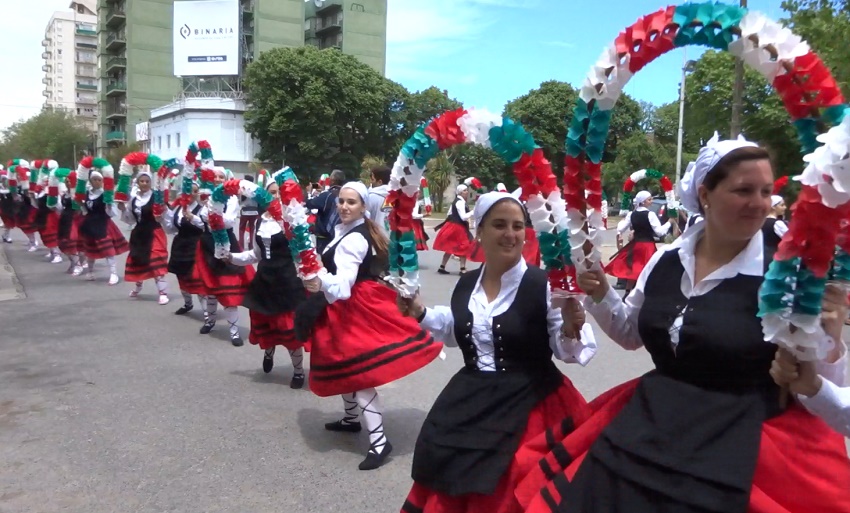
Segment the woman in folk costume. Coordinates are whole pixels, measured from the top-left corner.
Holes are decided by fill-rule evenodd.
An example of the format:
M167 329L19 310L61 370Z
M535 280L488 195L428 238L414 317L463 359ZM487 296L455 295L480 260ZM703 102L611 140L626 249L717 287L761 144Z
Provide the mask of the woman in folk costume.
M87 259L88 267L86 279L94 282L94 262L99 259L105 259L110 269L109 285L115 285L120 281L117 272L115 257L128 251L129 245L120 230L111 219L113 213L111 204L106 204L103 197L103 176L100 172L92 170L89 174L89 182L90 188L87 192L86 197L84 216L79 228L84 253Z
M761 229L769 211L773 172L767 151L743 139L718 142L716 135L701 152L680 183L680 197L684 207L705 217L672 244L654 255L645 267L632 294L623 303L599 270L578 275L579 286L590 296L583 303L612 341L629 350L647 347L656 369L605 393L591 403L592 418L557 443L535 473L527 478L519 495L528 513L553 512L612 513L616 512L835 513L850 511L850 466L843 438L795 402L786 407L780 399L781 392L769 373L778 346L766 342L759 314L759 291L768 264ZM846 296L830 285L824 297L821 335L839 343L815 366L817 372L840 387L846 384L847 355L841 336L842 322L847 313Z
M448 262L453 255L458 257L460 261L460 274L465 273L467 256L471 247L472 237L469 225L469 220L473 215L473 211L467 211L467 201L469 194L468 186L461 184L456 187L456 197L451 206L445 221L436 227L438 231L433 244L433 250L444 252L441 264L437 272L441 274L449 274L445 267Z
M144 170L137 173L135 190L127 208L126 203L122 202L118 204L122 220L133 227L129 242L130 250L125 267L125 281L136 284L129 294L130 298L137 298L141 292L145 280L151 279L155 281L159 296L158 303L166 306L169 302L166 277L168 262L167 236L154 214L154 208L151 173Z
M475 206L476 231L485 255L484 266L460 278L452 294L451 306L424 307L418 296L411 300L398 299L402 312L415 318L439 340L457 342L466 363L441 392L424 422L414 451L412 475L414 484L401 511L405 513L522 513L522 508L513 495L517 484L548 450L525 445L554 425L560 426L548 436L563 436L590 415L585 399L551 361L553 356L566 362L586 365L596 352L596 344L589 325L582 323L580 340L566 337L560 308L553 307L546 271L528 265L522 255L525 236L526 211L518 198L505 192L490 192L479 197Z
M53 160L35 161L40 164L41 175L37 177L35 194L34 199L37 210L35 222L42 243L49 251L44 257L54 263L61 263L62 259L58 245L59 214L55 209L48 206L48 187L49 175L55 172L59 167L57 162ZM31 170L36 174L39 170Z
M29 190L29 178L30 174L38 171L29 169L26 164L26 170L22 173L18 173L18 177L26 177L22 182L19 178L19 201L15 225L27 236L28 242L28 252L37 252L39 244L36 235L38 231L38 227L36 222L37 210L34 199L35 192Z
M172 242L167 268L168 272L176 276L184 303L174 314L179 315L185 315L193 309L193 294L198 295L206 322L207 316L206 290L199 277L195 277L193 272L198 245L201 236L204 232L205 224L202 218L202 214L206 215L206 209L200 202L199 188L197 183L193 183L192 187L191 200L186 202L176 201L170 210L164 213L159 220L166 232L174 235Z
M539 242L527 211L525 211L526 219L525 238L522 249L522 253L523 257L528 264L540 267L541 257ZM476 238L472 245L467 259L472 262L483 263L485 260L485 254L480 240ZM507 189L504 184L498 183L496 187L496 192L500 192L507 193ZM512 194L513 197L519 199L522 194L522 188L515 190Z
M424 199L419 198L416 202L412 214L413 224L412 222L417 251L426 251L429 249L427 243L430 238L426 232L423 219L426 215L430 215L426 210Z
M632 290L644 267L657 250L656 239L665 236L670 229L671 224L669 220L662 225L657 215L648 209L652 202L652 195L647 191L639 191L635 197L635 209L627 214L617 227L618 234L620 238L630 230L634 230L634 235L629 243L622 247L605 268L605 273L627 281L626 295Z
M12 243L13 241L10 234L12 229L16 227L16 220L19 203L16 198L17 195L12 193L9 187L9 172L0 165L0 220L3 224L2 241L6 243Z
M244 345L237 325L239 317L237 308L242 302L254 275L254 267L241 267L215 257L215 245L208 221L209 212L208 208L198 212L205 227L196 249L192 278L200 283L203 289L202 295L206 296L206 313L204 325L200 329L200 334L208 334L214 329L217 319L217 311L219 302L224 308L225 318L229 325L230 342L237 347ZM233 229L238 226L238 218L240 211L239 198L231 195L226 203L223 214L224 223L230 243L230 253L241 253L241 248ZM217 187L226 181L226 170L217 166L214 170L214 185Z
M412 319L403 317L396 307L396 292L378 281L379 272L387 260L388 242L381 228L367 218L367 189L361 182L349 182L340 189L337 207L341 221L335 228L335 236L322 254L322 262L327 272L304 282L305 288L312 293L322 292L314 297L327 303L312 327L310 389L318 396L342 395L345 411L343 419L324 425L327 430L339 432L361 432L361 413L369 433L370 449L359 467L362 471L380 467L393 448L385 435L379 398L375 388L403 377L425 366L441 353L442 344L437 342Z
M82 248L79 229L83 219L82 213L74 208L73 196L76 185L76 171L69 171L63 180L60 174L56 176L61 180L59 194L59 200L55 208L59 214L59 224L57 233L59 250L67 256L70 262L67 273L77 277L83 273L83 269L80 254Z
M773 194L771 197L771 208L769 213L762 228L764 239L765 247L770 249L766 253L766 258L772 259L774 254L778 248L781 239L788 230L788 226L784 220L784 216L787 209L784 198L780 194L781 190L787 183L789 177L785 176L780 178L774 183Z
M306 299L305 290L298 275L282 225L282 217L278 184L275 179L283 174L282 170L275 173L265 181L266 189L274 200L266 211L261 213L256 230L254 249L230 255L230 262L240 266L257 265L257 271L241 304L249 310L251 325L248 341L264 350L263 369L267 374L273 370L276 347L283 346L289 353L294 371L290 384L291 389L302 389L305 379L303 363L305 349L309 351L310 345L296 340L294 328L295 307Z

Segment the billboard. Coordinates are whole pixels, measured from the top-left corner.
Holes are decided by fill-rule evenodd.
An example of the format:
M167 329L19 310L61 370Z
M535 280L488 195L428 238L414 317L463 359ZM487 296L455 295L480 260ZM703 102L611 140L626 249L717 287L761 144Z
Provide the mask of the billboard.
M240 21L239 0L205 0L201 1L173 1L173 59L175 76L222 76L239 74Z

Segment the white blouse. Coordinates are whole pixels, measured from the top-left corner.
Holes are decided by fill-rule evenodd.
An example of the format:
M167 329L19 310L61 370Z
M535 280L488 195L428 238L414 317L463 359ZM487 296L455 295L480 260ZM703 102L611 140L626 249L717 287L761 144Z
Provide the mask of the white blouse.
M134 214L140 218L142 207L146 206L148 202L152 199L152 191L150 190L146 193L141 193L137 191L135 195L126 203L126 207L122 213L121 211L121 220L130 225L136 224L136 218Z
M465 221L469 219L474 215L474 211L467 211L467 204L464 199L459 197L455 202L456 209L461 219Z
M424 203L422 200L417 200L414 208L412 214L412 219L423 219Z
M821 418L835 431L846 437L850 437L850 387L839 387L827 379L822 378L822 385L818 393L810 398L802 395L797 396L803 406L813 414Z
M178 232L179 225L182 223L183 217L183 210L182 206L177 206L176 208L168 210L164 215L161 223L166 233L173 234ZM204 229L204 222L201 216L206 217L206 207L202 207L198 214L194 216L190 222L192 225L200 229ZM198 202L194 201L188 206L188 210L191 214L198 205ZM175 225L174 221L175 209L177 212L177 225Z
M785 221L780 219L776 219L773 228L774 232L778 237L782 238L786 234L788 230L788 226Z
M473 315L472 340L478 355L477 364L480 371L495 371L493 332L493 319L502 314L513 304L522 278L529 266L523 258L518 264L502 275L500 292L492 302L488 301L481 283L482 272L474 288L467 307ZM562 321L560 308L551 306L551 293L547 287L547 302L550 306L547 313L547 325L549 336L549 344L556 358L568 363L578 363L584 367L596 353L597 345L589 324L585 324L581 332L581 341L564 337L561 333ZM454 329L454 318L449 306L436 306L427 308L424 318L420 324L425 329L431 332L435 339L447 343L455 340Z
M320 275L321 289L329 303L341 300L345 300L351 298L351 289L356 281L360 266L365 259L369 248L368 240L359 233L354 233L346 236L351 230L363 224L366 221L362 218L347 224L339 223L334 227L335 235L333 239L323 251L326 252L335 246L334 261L337 269L335 274L325 273Z
M662 225L659 219L655 213L651 211L649 211L648 219L654 232L657 237L664 237L670 229L670 222L669 220ZM633 212L629 212L623 220L618 223L617 232L621 235L633 228L631 222L631 217L634 212L638 212L647 211L648 209L644 207L637 207Z
M265 247L266 255L262 255L261 250L258 244L254 244L254 249L238 253L232 254L232 263L242 266L256 264L264 258L267 260L271 259L271 237L284 231L280 223L269 217L264 213L260 218L260 223L256 234L262 238Z
M662 256L669 251L677 251L684 270L680 285L683 296L688 299L707 294L724 281L740 274L751 276L763 276L763 239L760 231L750 241L744 250L729 262L714 271L698 283L694 283L695 269L695 248L703 233L705 226L705 220L699 220L678 239L654 254L642 271L633 290L624 302L612 287L598 305L588 296L584 301L584 306L594 318L601 329L615 342L627 350L636 350L644 345L638 330L638 317L645 298L644 291L648 277ZM840 358L835 363L818 362L818 372L835 383L842 385L846 383L847 355L846 346L842 341ZM681 326L687 304L670 326L671 341L674 348L678 343L678 331Z

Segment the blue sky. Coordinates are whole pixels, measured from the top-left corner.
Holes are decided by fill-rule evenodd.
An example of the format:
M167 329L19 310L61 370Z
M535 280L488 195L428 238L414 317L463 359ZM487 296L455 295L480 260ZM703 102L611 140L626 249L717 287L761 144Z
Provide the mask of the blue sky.
M546 80L562 80L578 87L601 53L621 31L642 16L658 10L666 5L654 0L389 0L387 76L414 91L435 85L470 107L484 108L499 113L507 102L530 91ZM676 100L683 56L681 50L674 50L653 62L632 78L624 91L638 100L645 100L657 105ZM759 11L776 20L784 16L779 0L749 0L749 9ZM694 46L687 49L689 59L697 59L703 50Z

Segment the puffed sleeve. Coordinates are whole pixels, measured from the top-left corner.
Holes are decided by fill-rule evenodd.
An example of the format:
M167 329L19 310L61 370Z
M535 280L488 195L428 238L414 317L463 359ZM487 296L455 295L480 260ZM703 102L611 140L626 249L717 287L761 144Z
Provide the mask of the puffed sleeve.
M240 206L238 197L232 196L228 198L226 210L223 214L224 225L226 229L232 229L238 226L238 221L240 210Z
M467 206L465 201L461 200L456 202L458 215L459 215L461 219L465 221L469 219L473 216L474 212L473 210L467 211Z
M174 217L176 209L182 207L177 207L174 209L168 209L163 213L161 224L165 232L169 234L173 234L177 232L177 228L174 224Z
M837 432L846 437L850 437L850 388L843 388L836 385L827 379L823 378L821 388L816 395L811 397L797 396L803 406L811 413L821 418Z
M456 345L454 333L454 319L450 307L446 306L436 306L427 308L423 319L420 323L420 326L431 333L435 340L442 342L447 345Z
M129 225L133 225L137 223L132 213L132 207L133 209L132 201L125 203L125 207L123 211L119 210L119 219Z
M359 233L349 233L338 242L334 256L334 263L337 269L335 274L326 273L320 276L321 288L328 302L332 303L338 300L344 300L351 297L351 289L356 281L360 266L369 250L369 245L365 238Z
M258 263L260 260L260 250L259 245L255 245L253 250L244 251L239 253L235 253L231 254L233 264L241 266L246 266Z
M619 222L617 226L617 233L621 235L626 232L632 228L631 221L631 216L632 212L629 212L624 219Z

